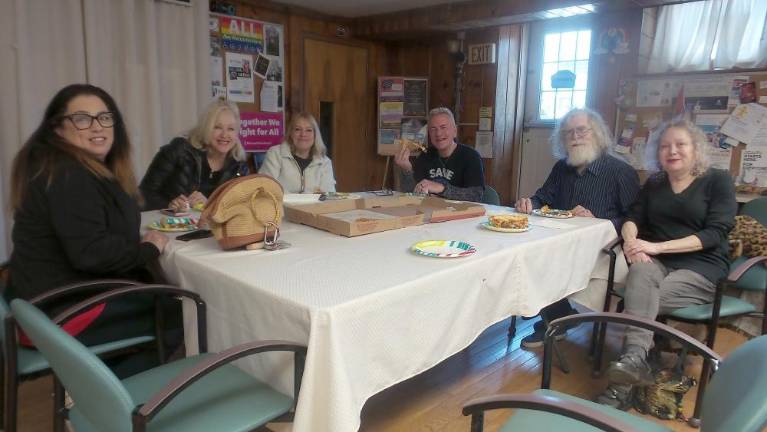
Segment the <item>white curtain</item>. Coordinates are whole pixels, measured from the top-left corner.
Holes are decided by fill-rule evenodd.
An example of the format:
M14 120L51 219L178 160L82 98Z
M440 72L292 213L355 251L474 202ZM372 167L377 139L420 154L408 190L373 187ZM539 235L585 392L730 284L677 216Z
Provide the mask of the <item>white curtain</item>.
M654 40L648 68L649 73L678 72L738 67L745 68L755 68L767 65L767 41L765 37L765 27L767 16L767 0L708 0L660 7Z
M191 7L154 0L0 0L0 81L0 155L1 161L0 197L3 210L0 214L0 260L8 259L11 249L10 237L12 217L8 207L10 170L13 157L40 121L44 108L54 93L67 84L86 82L102 87L112 95L125 116L134 151L134 166L139 180L159 147L195 123L198 112L210 98L210 78L208 30L208 0L193 0Z
M11 165L13 158L23 143L40 122L47 103L60 88L70 83L86 81L85 55L80 0L0 0L0 82L0 171L2 175L0 182L0 196L2 207L0 218L0 261L8 260L11 248L10 234L12 217L9 206Z

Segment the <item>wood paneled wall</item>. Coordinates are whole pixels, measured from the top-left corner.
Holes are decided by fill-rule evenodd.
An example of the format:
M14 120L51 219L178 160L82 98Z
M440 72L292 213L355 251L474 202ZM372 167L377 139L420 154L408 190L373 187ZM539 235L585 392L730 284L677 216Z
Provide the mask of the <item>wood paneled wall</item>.
M382 185L387 159L376 154L376 82L379 75L424 76L430 78L430 106L454 107L455 61L449 56L446 40L457 37L455 33L421 33L394 40L368 40L357 37L353 33L344 40L366 47L369 53L368 96L358 103L364 104L368 112L367 135L364 143L366 159L358 162L364 165L368 174L366 184L368 189L379 189ZM333 39L339 26L343 26L351 32L360 29L360 25L372 25L371 17L355 21L321 15L292 7L251 0L234 0L238 16L280 23L285 26L286 72L286 108L287 114L304 109L302 49L304 38L310 35ZM631 53L624 55L603 55L594 57L590 66L590 85L592 89L589 105L602 114L609 126L613 127L615 112L614 99L617 95L618 81L636 74L642 15L641 8L595 14L594 34L597 39L602 30L614 27L624 28L628 37ZM518 82L497 82L498 64L484 65L471 65L465 64L462 95L463 103L459 128L459 141L474 146L480 106L492 106L494 117L498 114L498 107L520 108L515 100L497 101L498 94L510 94L499 91L499 86L517 86ZM506 110L502 119L494 118L494 133L502 133L495 138L495 158L484 160L486 182L497 189L504 204L511 204L515 198L512 189L512 177L517 175L514 141L519 139L510 133L521 119L516 116L506 117ZM509 42L509 37L514 37L518 44L521 39L521 26L498 26L466 31L464 46L466 50L469 44L496 43L499 49ZM393 187L393 170L390 166L386 186ZM335 171L351 169L337 163ZM503 64L504 73L509 75L509 65ZM525 78L511 73L512 79Z

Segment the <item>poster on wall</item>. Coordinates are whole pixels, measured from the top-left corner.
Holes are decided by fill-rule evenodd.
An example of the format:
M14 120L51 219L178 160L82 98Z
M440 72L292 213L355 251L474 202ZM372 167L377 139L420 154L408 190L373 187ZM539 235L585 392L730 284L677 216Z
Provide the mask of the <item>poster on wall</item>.
M241 120L240 139L245 150L251 152L262 152L267 150L272 146L280 144L283 138L284 122L282 112L273 113L267 112L241 112Z
M273 145L279 144L283 139L285 123L284 92L285 68L284 25L228 15L212 13L209 18L209 23L211 78L211 92L214 97L223 97L237 103L242 117L241 133L242 141L247 151L254 152L263 152Z
M253 75L251 63L252 59L252 55L226 52L226 66L228 99L237 102L254 103L254 94Z
M219 22L219 31L221 35L223 50L253 54L257 54L262 52L264 48L264 36L263 23L251 20L247 20L234 17L220 17Z
M425 116L427 113L427 97L426 93L427 83L425 80L414 80L406 79L404 82L404 87L403 91L404 97L404 104L403 115L408 116Z
M428 100L429 94L428 79L416 77L390 76L380 76L378 80L378 132L377 151L379 155L391 156L398 152L399 147L396 142L399 138L417 141L423 144L428 144L427 124L426 117L429 107Z

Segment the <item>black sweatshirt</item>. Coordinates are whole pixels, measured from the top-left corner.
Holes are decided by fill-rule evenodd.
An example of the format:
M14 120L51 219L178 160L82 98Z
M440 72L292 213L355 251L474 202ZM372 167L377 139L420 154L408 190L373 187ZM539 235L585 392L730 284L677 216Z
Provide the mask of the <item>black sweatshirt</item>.
M728 252L728 235L734 224L734 217L737 211L734 184L728 172L712 168L703 175L697 178L681 193L675 195L665 173L659 173L648 179L641 191L637 200L630 209L627 220L633 221L638 227L638 238L651 242L662 242L694 235L700 239L703 249L697 252L660 254L656 257L666 266L673 269L688 269L698 273L715 283L726 276L729 267Z

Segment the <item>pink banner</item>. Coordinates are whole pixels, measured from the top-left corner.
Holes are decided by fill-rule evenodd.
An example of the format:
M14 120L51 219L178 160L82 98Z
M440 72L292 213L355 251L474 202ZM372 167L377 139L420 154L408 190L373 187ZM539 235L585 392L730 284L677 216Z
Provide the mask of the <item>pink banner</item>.
M262 152L267 150L272 146L280 144L283 140L284 126L284 113L280 112L275 113L269 112L241 112L241 120L240 139L246 151L251 152Z

